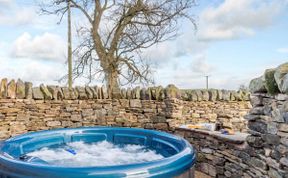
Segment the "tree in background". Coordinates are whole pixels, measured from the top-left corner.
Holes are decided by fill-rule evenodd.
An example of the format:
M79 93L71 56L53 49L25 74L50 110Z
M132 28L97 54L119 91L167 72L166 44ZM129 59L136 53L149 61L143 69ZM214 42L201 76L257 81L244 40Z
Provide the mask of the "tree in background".
M195 4L195 0L116 0L69 0L71 4L71 8L77 9L87 20L87 24L82 26L77 29L80 38L78 47L73 51L76 58L73 73L74 77L87 76L90 81L101 76L105 79L110 99L116 97L120 94L120 90L119 86L124 84L137 82L146 83L151 82L151 67L147 61L143 57L143 50L144 50L158 43L174 38L178 35L177 31L179 27L179 20L187 18L194 24L191 14L191 9ZM49 0L44 2L41 6L42 12L48 14L55 14L59 15L61 20L67 10L67 0Z

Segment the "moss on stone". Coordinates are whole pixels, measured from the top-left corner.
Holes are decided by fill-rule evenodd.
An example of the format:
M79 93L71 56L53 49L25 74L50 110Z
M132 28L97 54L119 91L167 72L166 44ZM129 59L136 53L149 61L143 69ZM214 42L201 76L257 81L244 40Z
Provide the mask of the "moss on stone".
M267 69L264 74L265 82L265 87L267 90L269 94L274 95L280 92L278 88L278 86L274 77L274 76L276 69Z
M275 80L281 93L288 93L287 80L287 78L285 77L288 73L288 63L283 63L285 64L282 64L276 68L274 75Z
M263 93L267 92L267 90L265 86L265 84L264 77L262 76L251 80L249 85L249 89L251 93L260 93L264 92Z
M181 97L181 92L175 85L171 84L169 84L165 89L165 94L166 98L176 98L180 99Z

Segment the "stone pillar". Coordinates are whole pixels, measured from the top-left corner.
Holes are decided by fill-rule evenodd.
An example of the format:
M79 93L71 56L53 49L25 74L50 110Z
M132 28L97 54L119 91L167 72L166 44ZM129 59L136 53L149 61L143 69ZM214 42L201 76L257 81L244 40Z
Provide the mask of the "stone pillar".
M252 163L250 164L258 169L259 169L259 175L268 176L274 178L279 178L283 177L288 176L288 95L280 94L274 96L264 93L257 93L252 95L251 100L251 104L253 105L253 109L251 109L250 114L245 117L248 121L248 125L250 136L248 136L247 141L249 145L252 149L255 154L251 159Z
M248 126L251 136L247 137L247 141L254 155L250 154L251 166L255 167L258 171L257 176L276 178L288 178L288 63L285 63L274 69L266 70L263 76L252 80L249 87L252 94L251 99L251 103L253 107L250 112L246 117L248 121Z
M168 124L170 130L174 131L173 130L180 125L185 124L185 120L182 118L183 110L183 101L175 98L170 98L172 99L165 99L164 102L166 106L166 110L165 112L167 120L166 120Z

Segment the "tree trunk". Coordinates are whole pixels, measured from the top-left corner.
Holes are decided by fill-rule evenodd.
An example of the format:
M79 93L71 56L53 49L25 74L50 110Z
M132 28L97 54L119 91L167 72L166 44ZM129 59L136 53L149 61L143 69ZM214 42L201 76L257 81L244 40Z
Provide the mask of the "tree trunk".
M121 96L120 89L118 81L118 73L116 69L110 69L105 72L106 78L106 82L109 98L120 98Z

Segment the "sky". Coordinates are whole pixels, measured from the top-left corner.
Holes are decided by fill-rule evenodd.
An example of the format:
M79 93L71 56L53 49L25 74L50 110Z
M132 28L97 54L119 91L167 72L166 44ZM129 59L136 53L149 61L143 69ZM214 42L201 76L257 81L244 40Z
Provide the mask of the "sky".
M180 34L176 39L162 43L152 47L146 51L147 57L153 64L153 74L155 85L166 86L171 83L175 84L178 88L206 88L205 76L209 75L209 87L223 89L238 89L240 85L248 85L250 80L263 74L266 69L276 67L281 64L288 61L288 0L198 0L197 5L190 10L197 25L197 30L189 21L179 24ZM19 79L32 82L37 86L41 83L50 84L66 85L66 83L57 83L59 79L67 73L66 54L67 42L65 16L61 24L57 24L59 17L55 16L39 15L39 0L0 0L0 78ZM75 12L72 26L75 31L80 19ZM74 80L74 85L84 85L87 81L82 78ZM96 79L94 83L101 85L100 81Z

